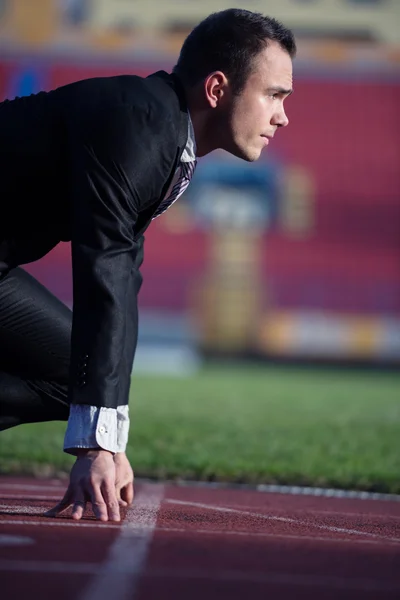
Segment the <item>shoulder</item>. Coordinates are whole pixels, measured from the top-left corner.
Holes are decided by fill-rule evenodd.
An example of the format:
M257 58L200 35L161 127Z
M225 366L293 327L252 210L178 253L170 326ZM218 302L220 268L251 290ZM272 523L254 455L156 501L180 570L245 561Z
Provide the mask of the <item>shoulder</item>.
M116 117L118 112L141 115L145 114L153 121L157 121L164 126L174 120L179 118L179 103L175 92L165 79L153 75L146 77L128 74L86 79L63 86L54 91L54 100L63 108L64 112L70 113L76 116L83 115L93 118L99 117L104 118L106 114Z
M80 152L85 156L88 152L109 169L118 164L126 173L148 169L150 162L170 169L174 161L181 141L182 119L179 101L174 90L156 78L144 78L128 75L122 75L113 77L82 81L72 85L68 90L59 88L59 93L63 95L61 112L69 142L69 147L75 154Z

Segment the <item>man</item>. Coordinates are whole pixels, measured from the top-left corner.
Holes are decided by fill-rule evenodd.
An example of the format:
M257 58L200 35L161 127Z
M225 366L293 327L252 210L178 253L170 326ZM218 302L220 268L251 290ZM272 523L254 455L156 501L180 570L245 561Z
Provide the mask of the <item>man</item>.
M137 337L137 298L141 284L140 266L143 258L143 234L151 222L177 200L193 175L197 159L219 148L250 162L257 160L278 129L289 124L282 104L292 90L292 62L296 49L292 33L274 19L241 9L231 9L210 15L193 30L184 43L177 63L171 74L161 71L144 78L129 76L90 79L0 104L0 169L3 201L0 233L0 429L24 423L51 420L68 420L63 450L76 456L65 498L46 514L53 517L72 505L72 517L80 520L89 501L98 520L121 520L119 507L133 501L133 473L125 452L129 426L128 399L131 373ZM19 266L41 258L62 240L71 241L73 278L73 314Z

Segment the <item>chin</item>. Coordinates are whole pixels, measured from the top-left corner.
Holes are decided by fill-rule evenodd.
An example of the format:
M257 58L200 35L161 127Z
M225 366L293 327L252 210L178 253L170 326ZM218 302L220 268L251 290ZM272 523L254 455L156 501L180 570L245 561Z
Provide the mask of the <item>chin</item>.
M261 149L255 148L250 148L236 147L230 150L230 153L239 158L244 160L248 162L253 162L259 159L261 154Z
M250 162L254 162L258 160L260 158L261 154L261 150L256 149L254 150L247 150L247 151L243 153L242 158L247 161Z

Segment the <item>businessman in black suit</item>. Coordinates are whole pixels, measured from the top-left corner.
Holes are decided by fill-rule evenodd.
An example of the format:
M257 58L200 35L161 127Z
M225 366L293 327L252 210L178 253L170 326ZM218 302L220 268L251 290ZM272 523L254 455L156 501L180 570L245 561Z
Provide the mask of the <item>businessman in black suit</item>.
M72 504L74 518L80 520L89 501L98 520L120 520L119 506L133 501L133 472L125 454L129 425L128 401L131 373L137 338L137 298L141 284L140 266L143 259L143 234L151 222L179 198L193 175L197 159L219 148L248 161L257 160L278 129L288 124L283 103L292 90L292 62L296 49L292 33L276 20L241 9L231 9L207 16L188 36L171 75L161 70L145 78L129 76L90 79L0 104L0 179L3 198L0 223L0 430L24 423L51 420L68 420L63 450L76 456L65 497L47 515L55 516ZM73 313L19 266L40 259L61 241L71 241L73 278Z

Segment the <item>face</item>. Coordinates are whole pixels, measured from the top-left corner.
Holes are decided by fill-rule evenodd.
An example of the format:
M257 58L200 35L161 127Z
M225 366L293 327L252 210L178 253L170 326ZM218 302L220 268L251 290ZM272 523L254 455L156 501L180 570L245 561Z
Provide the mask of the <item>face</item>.
M290 94L292 90L292 60L288 54L278 43L270 42L268 46L254 59L253 70L249 76L243 90L238 96L231 93L228 80L221 80L214 91L219 99L214 112L215 126L214 130L218 132L220 142L219 147L238 157L248 161L254 161L258 159L263 149L270 144L278 128L288 126L288 120L284 108L284 101Z

